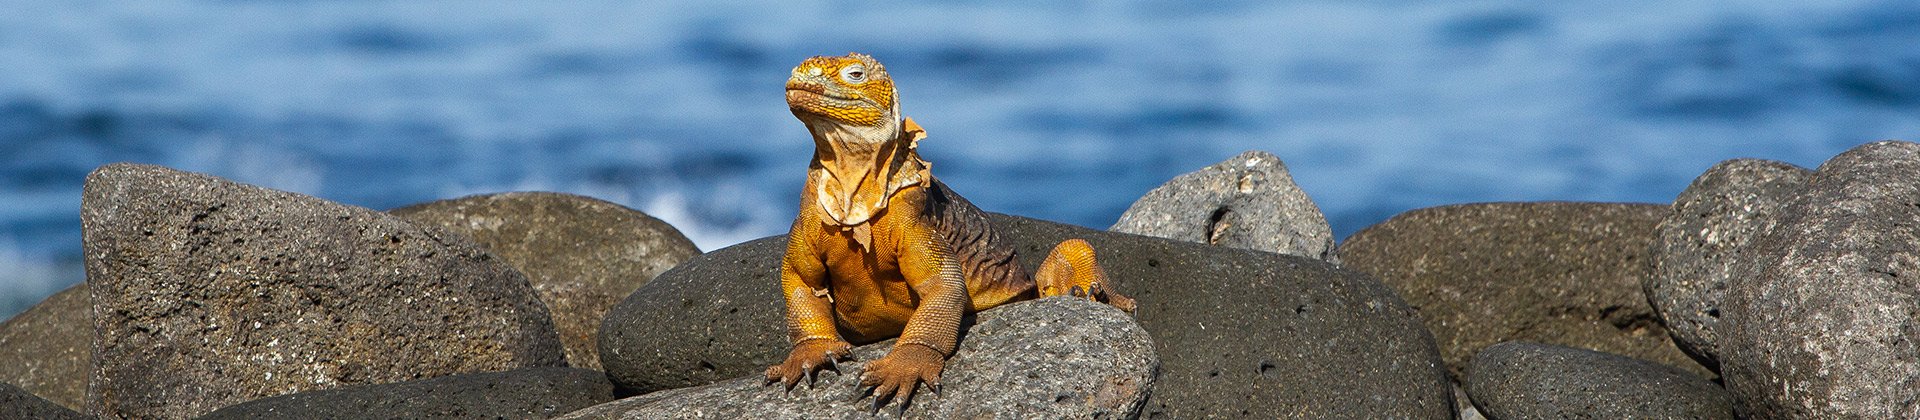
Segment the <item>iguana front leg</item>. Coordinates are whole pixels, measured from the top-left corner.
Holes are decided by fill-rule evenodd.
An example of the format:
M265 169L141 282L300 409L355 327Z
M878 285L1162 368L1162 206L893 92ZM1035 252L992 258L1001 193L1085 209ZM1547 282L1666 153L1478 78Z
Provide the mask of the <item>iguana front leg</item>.
M796 227L790 237L788 249L782 262L781 277L781 289L785 297L787 312L787 326L793 347L784 363L768 368L765 373L767 383L782 382L789 391L803 378L811 382L812 376L816 371L833 366L836 360L850 359L851 346L837 332L827 291L827 271L819 255L812 250L813 239L804 233L809 231ZM796 226L811 221L804 212Z
M867 365L862 373L861 386L873 388L876 409L897 395L903 400L910 398L919 384L924 383L937 391L945 359L954 351L962 318L969 303L968 293L958 258L944 237L925 224L914 223L904 229L900 252L901 273L920 301L892 350L884 357Z

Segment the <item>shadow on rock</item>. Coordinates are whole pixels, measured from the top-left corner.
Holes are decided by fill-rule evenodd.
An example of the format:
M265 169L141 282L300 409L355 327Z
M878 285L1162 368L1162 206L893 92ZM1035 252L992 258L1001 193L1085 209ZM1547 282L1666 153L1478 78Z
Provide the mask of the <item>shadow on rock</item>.
M1474 404L1490 419L1614 419L1637 418L1660 419L1734 419L1731 395L1716 384L1686 371L1663 364L1577 348L1520 342L1507 342L1488 347L1475 356L1466 384Z
M435 378L384 384L364 385L335 389L302 392L256 400L223 408L198 418L202 419L321 418L344 419L354 418L461 419L479 418L500 419L547 419L612 400L612 385L601 372L577 368L547 367L498 372L452 375Z

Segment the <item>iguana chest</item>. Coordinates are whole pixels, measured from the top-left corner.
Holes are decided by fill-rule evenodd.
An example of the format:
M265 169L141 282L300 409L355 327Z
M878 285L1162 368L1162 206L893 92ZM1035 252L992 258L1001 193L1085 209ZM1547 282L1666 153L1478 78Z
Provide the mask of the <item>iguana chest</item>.
M822 225L816 237L816 249L824 251L822 257L827 269L830 295L839 328L849 341L856 343L877 341L897 336L920 303L902 271L901 254L905 252L925 252L901 247L899 224L890 214L883 214L870 221L872 246L862 246L855 231L831 225Z
M941 269L930 264L955 263L964 279L969 306L946 310L979 311L1031 294L1033 284L1025 271L1016 264L1013 251L998 242L982 212L933 181L929 187L910 187L893 196L885 208L867 223L872 246L861 245L861 231L823 222L808 232L826 268L831 300L839 329L853 343L876 341L898 335L916 310L920 309L920 298L910 282L930 277ZM941 247L927 242L933 240L946 241ZM908 229L921 229L917 235L907 235Z

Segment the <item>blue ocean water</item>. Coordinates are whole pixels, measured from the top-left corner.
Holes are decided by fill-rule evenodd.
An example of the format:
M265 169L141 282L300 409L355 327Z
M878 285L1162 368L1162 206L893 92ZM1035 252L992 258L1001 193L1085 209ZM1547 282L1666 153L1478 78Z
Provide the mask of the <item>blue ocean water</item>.
M159 164L378 209L471 194L520 190L564 191L620 202L670 221L707 250L783 231L794 211L811 143L782 103L781 85L791 67L806 56L864 51L884 61L902 89L903 110L930 131L922 147L936 174L984 209L1104 228L1141 194L1174 176L1254 148L1280 155L1341 236L1405 210L1453 203L1514 200L1669 201L1698 173L1724 158L1761 157L1812 167L1853 145L1886 138L1920 139L1920 6L1903 1L1347 2L1025 2L675 1L628 2L245 0L0 0L0 129L0 318L83 279L78 211L83 176L96 166L120 160Z

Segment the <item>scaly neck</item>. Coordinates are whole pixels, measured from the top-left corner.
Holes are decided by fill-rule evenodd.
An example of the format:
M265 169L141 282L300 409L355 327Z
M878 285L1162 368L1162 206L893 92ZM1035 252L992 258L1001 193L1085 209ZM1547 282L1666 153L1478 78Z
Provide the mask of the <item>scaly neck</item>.
M917 154L914 146L923 133L911 120L897 121L871 127L850 126L824 120L805 121L816 142L816 149L809 181L814 184L817 204L828 215L827 222L844 227L860 226L883 211L892 195L901 189L928 181L926 170L928 166Z

